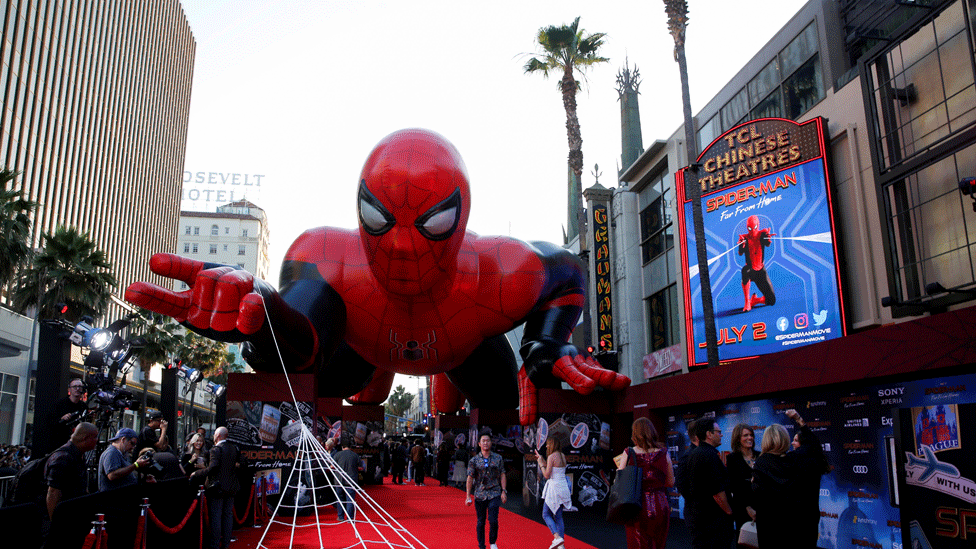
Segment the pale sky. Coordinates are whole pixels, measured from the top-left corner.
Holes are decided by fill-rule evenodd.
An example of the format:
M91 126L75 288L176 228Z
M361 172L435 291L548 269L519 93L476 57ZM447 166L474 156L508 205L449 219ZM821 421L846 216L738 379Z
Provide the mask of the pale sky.
M601 185L614 187L620 160L620 109L614 82L626 59L642 76L640 103L644 147L671 136L682 122L679 76L662 2L508 1L485 2L333 0L318 2L284 0L180 0L197 42L185 171L262 175L260 187L215 185L212 189L248 189L247 198L266 210L270 222L272 284L277 285L277 272L287 247L303 231L317 226L356 227L355 193L361 167L372 147L389 132L408 127L424 127L441 133L457 147L465 161L471 183L472 205L468 229L480 234L500 234L561 244L566 217L567 142L564 111L556 79L522 73L529 54L536 52L535 37L540 26L569 24L577 15L584 30L608 34L601 53L611 61L588 70L585 90L577 97L584 151L584 188L592 185L594 164L599 164ZM798 0L744 0L738 1L690 0L687 52L693 113L699 111L805 3ZM214 210L219 202L184 203L184 209ZM417 381L397 380L413 393Z

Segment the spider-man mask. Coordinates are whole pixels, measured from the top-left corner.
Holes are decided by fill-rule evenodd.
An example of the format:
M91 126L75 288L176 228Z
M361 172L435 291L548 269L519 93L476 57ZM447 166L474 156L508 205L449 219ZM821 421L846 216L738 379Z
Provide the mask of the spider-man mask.
M751 234L758 230L759 224L759 218L755 215L751 215L747 220L747 231Z
M366 161L362 170L357 206L360 225L360 234L372 273L382 287L395 294L414 295L428 291L440 282L450 279L455 272L458 252L463 241L470 205L468 177L464 163L455 147L439 134L423 129L408 129L394 132L379 142Z

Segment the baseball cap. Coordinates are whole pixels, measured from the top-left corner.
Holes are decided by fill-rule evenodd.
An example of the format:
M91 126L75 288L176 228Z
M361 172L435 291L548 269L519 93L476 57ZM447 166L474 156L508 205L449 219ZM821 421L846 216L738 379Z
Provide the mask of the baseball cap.
M147 415L148 419L152 420L157 419L162 419L163 415L161 411L157 410L152 410L147 413Z
M120 428L114 438L109 439L109 442L112 442L121 438L137 438L138 434L134 430L130 428Z

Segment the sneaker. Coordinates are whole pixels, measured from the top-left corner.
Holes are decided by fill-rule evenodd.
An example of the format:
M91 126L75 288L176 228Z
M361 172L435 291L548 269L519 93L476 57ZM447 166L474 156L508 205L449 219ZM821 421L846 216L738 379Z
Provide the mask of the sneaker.
M562 546L564 543L564 539L560 537L556 537L553 541L549 549L555 549L558 547Z
M490 545L490 549L498 549L498 548L497 544L494 544L494 543Z

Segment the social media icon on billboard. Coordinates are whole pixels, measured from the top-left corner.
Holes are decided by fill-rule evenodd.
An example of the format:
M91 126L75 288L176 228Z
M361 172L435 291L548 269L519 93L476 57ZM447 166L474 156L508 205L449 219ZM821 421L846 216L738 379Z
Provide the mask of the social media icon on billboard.
M808 327L809 321L807 313L800 313L794 316L794 324L795 328L800 329L804 329Z
M827 318L827 310L825 309L818 313L813 313L813 317L815 326L821 326L826 322Z
M788 328L789 327L788 320L784 317L780 317L777 321L776 326L777 324L777 328L782 332L785 332Z

